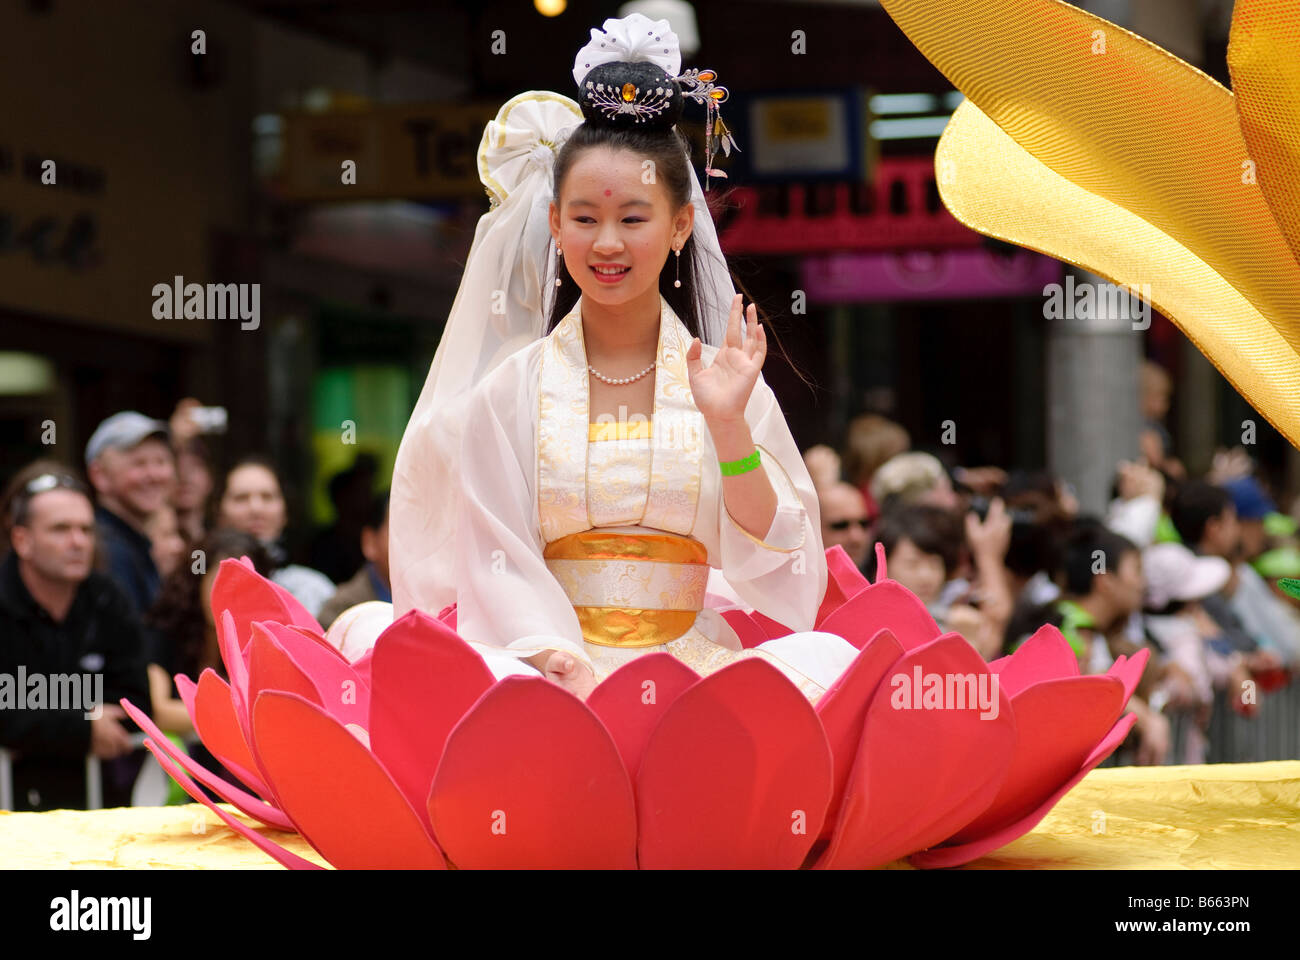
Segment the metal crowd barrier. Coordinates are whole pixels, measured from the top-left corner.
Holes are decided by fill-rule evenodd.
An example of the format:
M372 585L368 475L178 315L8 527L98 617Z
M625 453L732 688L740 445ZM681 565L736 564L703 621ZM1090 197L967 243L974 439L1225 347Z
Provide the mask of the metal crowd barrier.
M103 803L102 770L101 759L92 753L87 755L85 762L86 802L85 809L90 810L102 809ZM12 811L14 807L12 763L13 759L11 751L0 746L0 810ZM132 750L143 748L146 736L143 732L130 735Z
M1243 717L1232 708L1225 691L1216 691L1208 730L1204 734L1207 740L1206 763L1257 762L1300 759L1300 681L1294 680L1283 689L1259 695L1258 712L1252 717ZM1179 763L1195 720L1187 713L1171 713L1171 746L1167 763Z

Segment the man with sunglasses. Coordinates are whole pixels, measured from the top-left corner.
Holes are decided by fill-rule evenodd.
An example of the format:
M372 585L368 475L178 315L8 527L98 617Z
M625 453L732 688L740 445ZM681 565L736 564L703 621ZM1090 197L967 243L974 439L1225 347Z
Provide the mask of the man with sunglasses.
M837 544L843 548L859 569L864 565L871 544L870 529L872 521L868 514L867 504L860 490L849 483L839 482L819 490L823 543L827 549Z
M87 753L112 762L103 768L103 799L106 806L129 804L135 769L125 715L117 701L124 696L147 711L150 703L141 629L124 595L109 578L92 570L95 539L94 514L88 491L73 474L56 462L42 461L23 469L10 485L3 507L8 550L0 564L0 745L12 754L12 794L14 810L39 810L85 807L85 770Z

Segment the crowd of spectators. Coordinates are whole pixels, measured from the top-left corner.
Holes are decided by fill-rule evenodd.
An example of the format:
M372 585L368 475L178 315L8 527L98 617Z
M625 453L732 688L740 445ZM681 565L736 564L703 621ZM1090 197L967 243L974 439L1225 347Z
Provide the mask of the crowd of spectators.
M387 559L387 495L373 496L374 463L365 455L330 488L347 492L348 513L316 542L332 545L334 579L291 560L288 510L279 474L272 460L252 455L238 459L218 480L195 411L200 402L187 397L166 422L130 410L111 415L94 430L84 452L84 474L66 463L42 458L12 476L0 504L4 524L0 590L0 675L24 683L0 708L0 763L5 765L14 810L83 808L87 801L87 756L100 761L102 802L109 806L128 804L144 758L139 733L117 703L124 697L148 713L159 727L212 771L224 772L198 742L172 677L179 673L197 679L206 668L223 674L210 600L213 582L223 559L247 557L258 572L284 587L325 625L352 603L390 598ZM16 702L29 697L28 678L43 684L41 703ZM54 691L67 694L75 676L78 703L55 702ZM351 522L361 487L367 500L358 521ZM356 538L350 549L341 544L345 534Z
M1133 732L1117 755L1121 762L1149 764L1274 759L1283 757L1211 755L1210 725L1230 719L1248 724L1272 704L1287 701L1293 724L1300 724L1300 700L1292 679L1300 663L1300 604L1274 585L1277 578L1300 576L1296 517L1279 510L1243 449L1221 450L1205 476L1191 477L1173 454L1163 420L1169 408L1169 379L1151 363L1143 371L1144 421L1136 461L1117 463L1111 500L1101 516L1083 515L1068 484L1047 472L951 467L930 453L913 450L903 428L874 414L853 421L842 453L823 445L804 454L819 495L824 546L840 545L868 578L877 577L875 544L883 547L888 575L920 597L942 630L961 633L988 662L1011 653L1045 623L1058 627L1078 658L1081 673L1104 673L1119 655L1149 649L1148 667L1128 708L1138 716Z

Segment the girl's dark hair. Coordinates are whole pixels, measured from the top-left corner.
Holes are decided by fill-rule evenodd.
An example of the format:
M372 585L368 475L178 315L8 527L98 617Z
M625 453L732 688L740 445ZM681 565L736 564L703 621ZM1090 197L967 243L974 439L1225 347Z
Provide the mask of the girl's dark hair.
M576 126L557 154L553 170L553 202L560 209L562 187L571 168L583 151L596 147L630 151L653 162L656 180L665 186L673 213L692 200L691 145L686 136L676 127L665 130L613 126L586 121ZM711 310L729 311L731 303L714 304L697 281L708 265L704 261L707 255L696 245L694 228L682 248L680 258L680 288L673 286L679 272L678 257L669 254L659 276L659 291L691 334L707 343L700 320ZM557 258L558 288L551 277L548 288L554 292L546 330L549 334L572 309L582 290ZM768 313L756 305L770 341L805 384L809 380L793 362L775 332ZM749 301L754 301L745 286L728 267L734 287Z
M562 187L570 169L584 150L595 147L630 151L653 162L656 180L665 186L673 214L691 201L690 143L678 129L654 130L616 127L584 121L575 128L557 154L553 170L554 204L560 208ZM673 287L677 274L676 256L669 255L659 277L659 290L691 334L703 340L699 319L711 305L703 301L697 279L702 267L697 262L697 248L694 231L682 247L680 259L681 288ZM582 291L560 260L556 260L560 287L550 286L555 292L547 326L548 334L571 311Z
M164 580L158 598L143 619L144 626L157 634L163 645L173 650L172 661L179 671L196 680L203 668L211 666L222 672L218 648L207 636L206 621L202 607L202 575L194 573L191 563L182 562L173 573ZM212 571L225 559L236 559L247 556L260 576L269 577L272 571L270 559L260 543L251 535L229 528L220 528L209 533L198 548L203 551L206 570Z

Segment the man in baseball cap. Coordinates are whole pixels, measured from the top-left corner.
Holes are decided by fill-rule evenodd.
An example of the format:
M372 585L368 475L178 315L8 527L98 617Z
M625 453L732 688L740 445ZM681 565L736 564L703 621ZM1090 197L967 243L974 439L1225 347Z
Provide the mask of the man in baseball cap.
M175 464L166 423L133 411L123 411L107 418L94 431L86 447L87 473L97 494L96 521L107 562L107 573L127 595L137 615L142 615L152 604L160 588L160 576L151 555L151 542L145 531L151 517L166 505L175 481Z

